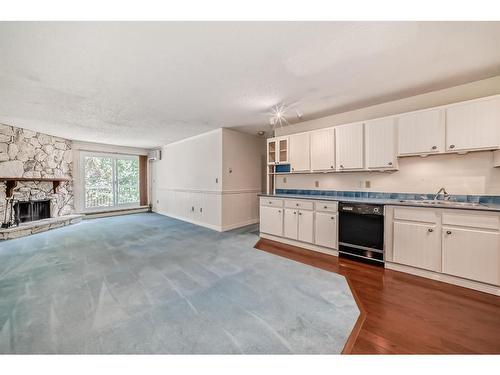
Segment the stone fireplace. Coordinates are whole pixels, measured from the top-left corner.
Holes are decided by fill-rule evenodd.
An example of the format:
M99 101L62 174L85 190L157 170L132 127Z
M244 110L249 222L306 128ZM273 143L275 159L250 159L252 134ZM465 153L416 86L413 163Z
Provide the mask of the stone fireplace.
M4 222L6 217L10 220L17 214L21 227L31 221L45 221L49 218L53 219L62 218L58 221L71 220L74 215L72 171L72 141L0 123L0 178L20 178L15 181L15 186L11 191L13 200L7 199L7 181L0 181L0 221ZM62 179L56 189L51 179Z

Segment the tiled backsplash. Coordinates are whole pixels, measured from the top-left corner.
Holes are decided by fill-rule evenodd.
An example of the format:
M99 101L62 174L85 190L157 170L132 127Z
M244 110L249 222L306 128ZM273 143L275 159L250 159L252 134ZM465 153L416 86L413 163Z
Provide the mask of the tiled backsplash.
M348 191L322 190L312 190L290 189L276 189L276 194L308 195L330 196L342 198L342 197L355 198L393 199L410 200L434 199L435 194L420 194L398 193L372 192ZM463 195L450 195L450 200L460 202L482 203L489 204L500 204L500 196Z

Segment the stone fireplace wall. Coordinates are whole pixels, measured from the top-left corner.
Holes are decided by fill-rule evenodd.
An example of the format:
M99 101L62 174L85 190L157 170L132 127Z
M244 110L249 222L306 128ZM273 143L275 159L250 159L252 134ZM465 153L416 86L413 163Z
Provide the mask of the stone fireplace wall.
M72 178L72 141L7 125L0 124L0 177L17 177L46 178L57 177ZM63 182L56 193L52 192L52 182L19 182L14 192L14 197L19 200L42 199L51 199L51 216L55 217L70 214L74 210L73 195L73 182ZM4 220L6 205L5 183L0 182L0 221Z

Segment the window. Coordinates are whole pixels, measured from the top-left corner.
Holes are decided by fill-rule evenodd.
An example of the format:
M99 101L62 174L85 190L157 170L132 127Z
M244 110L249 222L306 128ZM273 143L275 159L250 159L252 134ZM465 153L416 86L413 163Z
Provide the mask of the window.
M117 155L89 153L82 153L82 157L81 164L83 168L84 208L85 210L102 209L113 207L138 206L140 201L139 186L139 156Z

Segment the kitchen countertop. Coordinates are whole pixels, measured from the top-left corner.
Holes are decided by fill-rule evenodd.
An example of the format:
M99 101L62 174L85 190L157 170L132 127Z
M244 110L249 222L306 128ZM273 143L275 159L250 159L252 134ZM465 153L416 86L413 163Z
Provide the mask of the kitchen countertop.
M416 207L434 208L457 209L467 210L486 211L500 212L500 205L496 204L474 203L476 204L465 204L461 202L453 202L445 204L420 203L411 201L407 201L399 199L388 199L368 198L346 197L329 196L325 195L295 194L263 194L257 194L262 197L280 198L287 199L303 199L327 201L362 203L367 203L387 205L407 206Z

